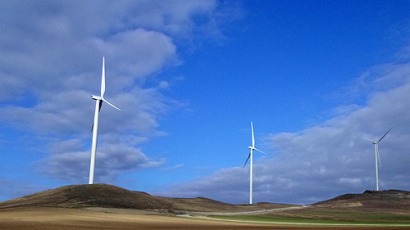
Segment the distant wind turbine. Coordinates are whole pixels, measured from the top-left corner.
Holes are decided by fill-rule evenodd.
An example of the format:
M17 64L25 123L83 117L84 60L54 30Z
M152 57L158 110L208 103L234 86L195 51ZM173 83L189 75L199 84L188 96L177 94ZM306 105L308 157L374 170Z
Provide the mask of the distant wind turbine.
M390 131L392 128L392 127L377 141L375 141L368 139L370 141L374 144L375 148L375 166L376 184L376 191L379 191L379 171L378 167L380 163L379 148L378 146L379 144L383 139Z
M105 59L103 56L102 70L101 91L101 92L100 96L91 95L93 96L91 96L96 102L93 127L92 143L91 156L90 165L89 180L89 184L93 184L94 180L95 161L96 157L96 153L98 133L99 113L101 109L103 102L105 102L112 107L118 110L120 110L120 109L109 102L104 98L105 88Z
M249 204L252 204L253 194L253 150L258 151L265 154L264 152L256 148L255 147L255 142L253 124L251 120L252 143L251 147L250 145L249 148L250 152L246 161L243 167L245 167L248 161L250 162L250 191L249 196L250 194L249 200Z

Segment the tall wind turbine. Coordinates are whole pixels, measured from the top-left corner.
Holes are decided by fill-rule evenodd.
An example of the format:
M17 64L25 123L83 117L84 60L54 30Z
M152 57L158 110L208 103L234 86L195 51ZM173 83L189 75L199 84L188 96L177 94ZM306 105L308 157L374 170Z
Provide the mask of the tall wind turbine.
M375 148L375 166L376 184L376 191L379 191L379 171L378 167L380 163L379 149L378 146L379 144L385 136L389 133L392 128L392 126L378 141L375 141L369 140L374 144Z
M249 200L249 204L252 204L253 192L253 151L258 151L265 154L264 152L256 148L255 149L255 144L254 133L253 124L251 120L252 143L251 147L250 145L249 148L250 152L246 161L243 167L245 167L248 161L250 162L250 191L249 196L250 194Z
M91 156L90 165L89 180L89 184L93 184L94 180L94 173L95 165L96 153L98 133L99 113L101 109L103 102L105 102L112 107L118 110L120 110L120 109L109 102L104 98L105 88L105 59L103 56L102 70L101 91L101 92L100 96L91 95L93 96L91 96L96 102L93 127L92 143Z

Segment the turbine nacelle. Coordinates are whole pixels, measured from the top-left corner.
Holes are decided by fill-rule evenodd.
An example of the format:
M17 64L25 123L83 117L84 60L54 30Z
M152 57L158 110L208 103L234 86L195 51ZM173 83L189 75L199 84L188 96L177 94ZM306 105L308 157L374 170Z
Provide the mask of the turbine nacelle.
M102 100L102 98L103 97L99 96L92 95L91 98L95 100Z
M99 110L101 110L102 104L102 102L104 102L111 106L112 107L120 111L121 111L120 109L108 101L104 98L100 96L98 96L92 95L91 98L97 101L99 101Z

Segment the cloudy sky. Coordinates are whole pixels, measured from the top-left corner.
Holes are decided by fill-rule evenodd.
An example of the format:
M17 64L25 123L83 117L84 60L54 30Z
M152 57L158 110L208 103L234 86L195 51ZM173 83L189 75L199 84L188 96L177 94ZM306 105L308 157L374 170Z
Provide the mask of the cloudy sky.
M374 146L368 139L377 140L392 126L391 131L380 144L380 188L410 190L410 1L229 1L195 0L69 1L30 1L0 0L0 154L0 201L63 185L87 183L90 159L91 133L95 102L90 97L100 91L102 56L106 58L107 99L122 110L118 111L106 105L101 109L95 182L113 184L129 189L176 197L207 197L230 203L247 203L249 194L249 166L243 167L251 140L250 121L254 123L256 144L266 155L254 153L254 201L308 204L346 193L359 193L376 188Z

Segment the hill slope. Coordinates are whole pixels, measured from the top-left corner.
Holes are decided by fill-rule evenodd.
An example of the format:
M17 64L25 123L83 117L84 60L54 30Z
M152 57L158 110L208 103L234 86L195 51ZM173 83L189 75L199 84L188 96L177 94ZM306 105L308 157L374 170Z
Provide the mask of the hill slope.
M51 207L74 208L92 207L109 208L120 208L144 210L157 210L170 212L189 211L207 212L216 211L227 211L231 212L238 211L249 211L267 208L273 208L287 206L278 204L257 204L253 206L245 205L233 205L201 197L193 198L173 198L153 196L146 193L127 190L116 186L104 184L95 184L91 185L86 184L82 185L74 185L66 186L41 192L0 203L0 209L22 207Z
M41 192L15 199L0 203L0 208L21 207L94 207L117 208L150 209L166 209L172 204L166 200L152 196L146 193L130 191L116 186L104 184L95 184L93 185L74 185L66 186Z
M316 207L339 208L356 207L361 209L376 210L397 210L410 211L410 192L406 191L396 190L374 191L370 191L368 190L361 194L347 194L339 196L329 200L316 203L312 205Z
M113 208L162 211L180 213L180 211L207 212L242 212L260 210L266 210L294 206L281 204L263 203L251 205L233 205L201 197L193 198L173 198L153 196L143 192L132 191L111 185L103 184L95 184L91 185L85 184L83 185L71 185L45 191L0 203L0 209L24 207L49 207L72 208L97 207L102 208ZM345 194L326 201L319 202L311 205L310 208L353 208L357 210L370 211L374 211L381 210L391 212L397 212L410 213L410 192L397 190L388 190L386 191L366 191L362 194Z

